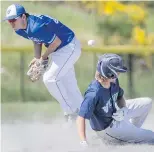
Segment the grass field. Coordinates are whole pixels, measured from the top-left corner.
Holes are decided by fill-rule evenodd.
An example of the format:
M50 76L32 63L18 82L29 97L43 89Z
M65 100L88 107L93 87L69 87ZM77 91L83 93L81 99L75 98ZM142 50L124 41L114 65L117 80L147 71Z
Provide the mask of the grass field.
M5 69L6 73L5 71L2 75L2 101L20 101L20 65L19 54L17 53L12 54L14 55L7 53L3 53L2 56L3 56L2 61L2 67ZM25 54L25 70L24 74L25 88L25 100L28 101L47 101L52 100L52 99L44 85L42 81L35 83L30 82L27 77L26 74L27 69L28 71L28 63L31 59L33 55L28 53L29 54ZM82 56L76 65L76 68L78 83L82 92L84 92L86 88L90 82L93 78L93 71L94 73L93 66L93 58L92 54L84 54L83 52L83 58ZM85 57L89 59L90 64L86 64L85 61L84 63Z
M36 119L48 119L48 120L56 116L56 114L60 113L61 111L59 104L56 102L52 102L48 101L50 102L28 102L22 103L24 102L2 103L1 105L2 123L11 122L15 120L32 121L34 121Z
M62 4L61 5L49 4L49 2L44 2L40 3L36 2L35 3L31 2L23 2L23 1L19 4L23 4L28 12L32 14L46 14L55 17L73 29L83 45L87 42L88 39L95 39L99 43L100 40L96 34L96 24L95 20L96 18L94 15L85 13L80 8ZM2 52L2 59L1 61L4 72L1 74L2 82L1 88L2 92L2 102L21 101L20 82L20 63L21 65L20 58L20 54L16 52L11 52L11 49L10 52ZM25 101L54 101L49 94L47 90L42 82L32 83L28 80L26 76L26 72L28 69L28 64L33 57L32 51L27 50L24 56L25 60L24 70L25 94ZM78 82L80 89L83 94L88 85L93 78L94 73L96 65L95 59L93 53L85 53L83 52L81 57L75 66L76 74ZM140 70L137 61L135 61L134 79L135 93L136 97L144 96L148 96L153 97L154 70L148 71L144 71ZM31 45L33 44L29 41L16 35L6 22L1 23L2 33L1 32L2 41L2 45L21 46L27 45ZM127 75L125 74L120 77L121 86L125 89L125 94L128 98L128 86ZM2 1L1 13L2 19L5 15L5 11L8 6L14 2L8 1ZM72 6L76 3L71 2Z
M2 82L1 87L2 97L1 95L2 102L6 102L19 101L21 100L20 83L20 54L14 52L13 54L7 53L2 52L2 69L3 67L5 72L1 74L1 78ZM78 79L78 84L82 93L84 93L87 87L92 80L93 78L96 66L94 55L91 53L87 53L83 52L80 59L79 60L75 66L77 81ZM30 82L27 77L26 74L27 69L28 71L28 64L31 59L34 55L31 53L25 53L25 64L24 71L25 97L25 101L54 101L54 100L50 95L47 90L44 86L43 82L41 81L34 83ZM138 64L135 60L135 67L133 75L134 79L133 83L135 88L135 97L141 97L145 96L154 97L153 93L154 76L154 72L153 70L149 71L142 71L138 65ZM128 98L129 97L128 86L128 80L127 74L122 74L119 79L122 87L124 88L126 97Z

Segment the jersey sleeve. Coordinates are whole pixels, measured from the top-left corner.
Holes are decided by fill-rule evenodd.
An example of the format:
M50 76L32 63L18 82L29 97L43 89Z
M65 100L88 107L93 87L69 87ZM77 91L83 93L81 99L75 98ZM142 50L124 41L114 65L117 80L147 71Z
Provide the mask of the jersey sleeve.
M82 103L80 108L79 115L80 116L86 119L90 119L93 114L95 107L97 103L97 97L95 92L89 92L85 94L84 99Z

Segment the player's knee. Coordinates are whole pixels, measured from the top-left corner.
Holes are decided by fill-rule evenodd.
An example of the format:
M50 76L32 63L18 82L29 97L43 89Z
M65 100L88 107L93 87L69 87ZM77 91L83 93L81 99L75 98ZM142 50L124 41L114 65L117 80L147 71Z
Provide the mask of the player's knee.
M145 104L144 102L144 104L150 109L152 108L152 99L148 97L147 97L145 98L144 99Z

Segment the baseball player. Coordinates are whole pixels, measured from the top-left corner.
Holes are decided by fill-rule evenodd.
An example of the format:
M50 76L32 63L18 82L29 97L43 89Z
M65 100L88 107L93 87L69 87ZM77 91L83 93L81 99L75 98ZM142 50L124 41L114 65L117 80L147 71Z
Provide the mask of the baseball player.
M73 31L56 19L45 15L31 15L26 12L24 7L18 4L13 4L8 7L6 12L6 16L4 20L8 22L17 34L25 38L33 41L34 47L34 59L31 61L29 66L30 68L27 74L33 82L34 81L39 80L42 75L43 77L43 81L45 85L50 93L60 104L64 112L67 119L71 119L76 115L77 117L77 112L83 99L83 98L77 84L77 81L75 76L74 65L79 58L81 53L81 48L80 43L77 39ZM42 44L44 44L46 48L46 52L42 53ZM51 59L51 62L48 61Z
M119 85L118 77L120 73L125 73L128 69L123 65L123 61L121 57L115 54L105 54L101 56L98 62L95 76L95 80L91 83L85 93L83 102L82 102L77 120L78 131L81 142L80 142L82 146L87 146L87 143L85 127L85 119L89 119L91 128L96 132L98 136L108 142L118 141L126 143L154 143L154 132L149 130L143 129L141 127L147 116L152 106L152 100L149 98L138 98L125 101L124 97L124 93L123 89Z

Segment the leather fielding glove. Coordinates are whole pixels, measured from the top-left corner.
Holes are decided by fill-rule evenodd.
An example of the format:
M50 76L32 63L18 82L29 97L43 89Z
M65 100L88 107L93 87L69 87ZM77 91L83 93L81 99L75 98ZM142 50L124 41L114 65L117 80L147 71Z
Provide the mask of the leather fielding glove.
M40 78L44 73L46 70L48 66L48 59L45 60L41 59L37 59L32 63L30 64L30 68L27 73L28 76L31 81L34 82L40 79Z

